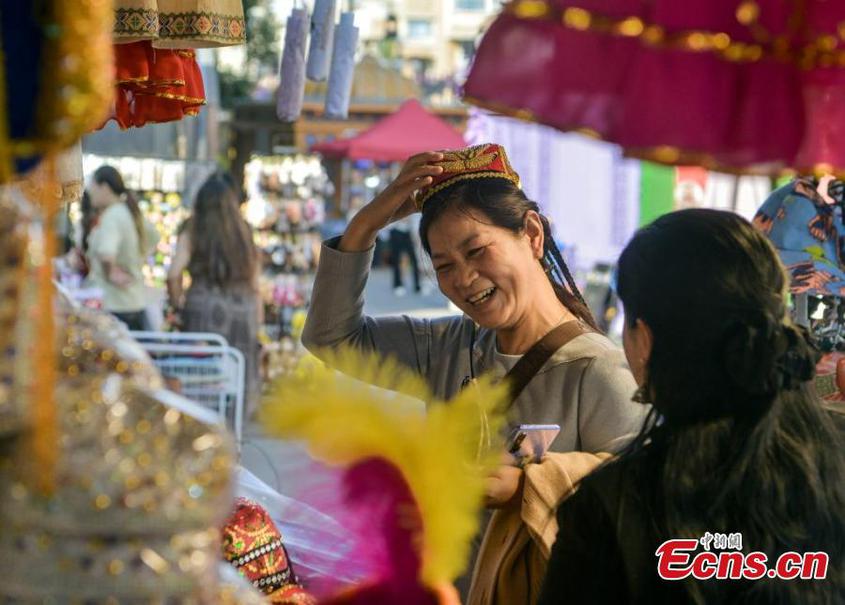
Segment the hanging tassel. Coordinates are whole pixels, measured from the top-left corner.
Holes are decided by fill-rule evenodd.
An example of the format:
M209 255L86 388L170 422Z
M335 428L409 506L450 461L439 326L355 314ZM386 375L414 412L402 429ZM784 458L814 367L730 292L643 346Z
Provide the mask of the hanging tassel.
M58 423L55 397L56 365L55 320L53 306L54 291L52 277L52 260L56 252L56 241L53 227L59 206L60 192L55 155L51 155L44 160L42 166L29 178L35 181L31 195L40 208L42 222L41 247L34 242L30 246L29 254L36 280L35 309L35 338L32 344L32 375L28 377L30 397L32 430L29 435L35 470L32 479L40 492L46 496L52 495L55 485L55 473L58 449Z
M287 21L284 47L280 69L280 83L277 93L277 116L281 121L288 122L296 121L301 114L304 96L305 78L305 55L308 31L308 17L306 9L294 9Z
M316 0L311 23L311 38L306 73L309 80L321 82L325 81L328 76L331 58L335 25L336 0Z
M355 66L355 55L358 39L359 30L354 24L354 13L346 12L341 15L341 19L336 31L328 88L326 97L325 112L326 117L337 119L347 119Z

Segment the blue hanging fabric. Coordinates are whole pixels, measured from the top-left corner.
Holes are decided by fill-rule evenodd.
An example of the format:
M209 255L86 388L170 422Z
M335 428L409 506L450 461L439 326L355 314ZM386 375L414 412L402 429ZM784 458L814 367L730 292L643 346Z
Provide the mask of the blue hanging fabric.
M341 15L340 22L335 33L334 46L325 106L325 113L326 117L337 119L347 119L355 66L355 53L358 40L359 30L354 24L354 13L346 12Z
M287 20L285 41L280 68L280 83L277 93L277 103L276 110L277 116L281 121L292 122L298 119L302 110L304 96L305 78L305 56L309 23L307 10L294 8Z
M316 0L311 23L311 38L306 73L309 80L321 82L325 81L328 76L332 52L335 24L336 0Z

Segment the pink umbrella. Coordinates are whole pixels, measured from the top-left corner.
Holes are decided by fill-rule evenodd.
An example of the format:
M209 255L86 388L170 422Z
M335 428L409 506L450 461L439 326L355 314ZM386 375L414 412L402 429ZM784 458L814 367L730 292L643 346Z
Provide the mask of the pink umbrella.
M383 162L402 161L415 154L432 150L462 148L465 144L463 138L452 126L428 111L417 100L411 99L402 104L396 112L384 118L367 130L354 137L322 143L312 146L311 150L330 157L358 160L364 159Z

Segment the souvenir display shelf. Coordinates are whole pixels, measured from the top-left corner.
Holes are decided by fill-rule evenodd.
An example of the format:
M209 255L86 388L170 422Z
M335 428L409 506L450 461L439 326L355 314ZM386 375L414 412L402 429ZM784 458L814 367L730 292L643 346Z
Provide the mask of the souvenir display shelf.
M260 287L264 308L264 327L267 337L264 370L267 379L291 369L303 352L299 339L315 276L322 238L321 229L325 219L325 199L332 194L331 183L317 157L306 155L288 155L284 156L256 156L246 165L244 187L248 200L243 211L255 231L255 241L261 252L263 269Z
M142 191L136 193L144 216L155 226L159 234L159 241L145 270L145 277L148 284L158 289L166 289L166 282L167 272L175 252L179 229L191 213L183 204L182 194L175 192L153 191Z

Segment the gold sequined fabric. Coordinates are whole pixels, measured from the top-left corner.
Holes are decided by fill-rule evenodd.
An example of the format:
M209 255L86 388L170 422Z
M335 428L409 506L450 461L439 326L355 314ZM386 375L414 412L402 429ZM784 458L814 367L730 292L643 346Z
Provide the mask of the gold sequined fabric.
M18 343L17 334L27 332L26 318L21 313L28 283L25 260L30 242L29 226L31 210L20 204L10 187L0 187L0 272L0 438L21 431L25 419L22 399L15 392Z
M78 142L81 136L91 131L103 121L113 100L113 55L109 17L112 6L111 0L52 0L41 3L44 16L45 41L42 46L41 68L46 85L42 86L35 101L38 107L36 131L29 138L10 141L13 155L23 157L59 152ZM6 89L8 94L15 94L15 82L0 82ZM13 61L15 57L6 57L5 61Z
M114 96L113 65L113 53L109 24L109 13L112 6L111 0L54 0L49 3L58 36L48 37L49 43L45 45L43 65L45 84L39 100L39 123L42 139L41 146L56 152L66 149L100 124L106 115Z
M106 315L60 305L59 378L56 395L59 431L55 492L46 498L33 487L32 475L35 469L24 438L8 444L0 459L0 567L0 602L33 603L51 602L134 603L147 602L207 604L225 602L218 579L220 540L219 529L231 502L230 478L233 465L233 447L222 428L186 413L191 409L178 395L157 390L162 381L145 354L116 321Z

